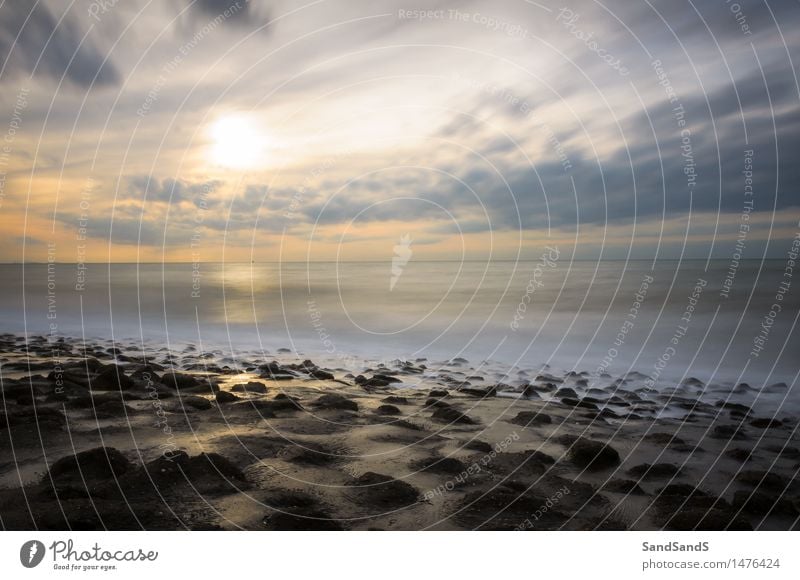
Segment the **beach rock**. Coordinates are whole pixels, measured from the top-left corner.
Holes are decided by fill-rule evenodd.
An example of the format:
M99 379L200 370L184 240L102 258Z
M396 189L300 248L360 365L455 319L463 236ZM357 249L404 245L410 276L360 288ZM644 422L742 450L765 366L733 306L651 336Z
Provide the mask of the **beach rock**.
M552 392L557 390L557 386L554 383L548 382L547 383L535 385L531 385L532 388L539 392Z
M686 444L685 440L682 439L671 433L649 433L643 437L645 440L654 444L668 446L673 445L677 445L681 446Z
M599 409L596 404L579 399L569 397L565 397L561 399L562 404L572 407L581 408L585 408L594 411L598 411Z
M211 401L203 397L192 395L193 396L183 397L181 400L184 404L192 408L200 410L206 410L211 409L213 405L212 405Z
M748 521L738 513L736 509L731 508L723 509L715 507L709 508L683 509L665 519L664 529L676 531L752 531L752 527Z
M705 383L701 380L694 377L688 377L681 382L681 385L686 386L697 387L701 388L705 386Z
M23 426L32 426L38 429L59 429L66 424L66 419L62 412L53 408L37 406L23 409L11 410L7 406L5 412L0 412L0 429L13 429Z
M318 467L330 466L345 460L348 454L348 450L343 447L314 442L305 442L292 444L281 452L281 458L292 463Z
M314 368L308 372L309 376L319 380L332 380L336 377L331 373L322 369Z
M361 387L371 387L375 388L388 386L390 383L387 381L376 377L372 377L360 383Z
M199 386L201 383L195 376L183 373L173 372L167 372L162 375L161 379L162 383L169 387L177 390L190 388Z
M738 491L734 493L733 502L733 506L747 513L761 517L765 517L774 512L781 515L791 517L795 517L800 514L797 504L785 497L777 496L776 494L766 493L759 491Z
M717 439L730 440L744 440L748 438L746 432L742 427L735 425L716 425L712 431L710 437Z
M225 391L220 391L216 393L215 399L219 403L230 403L241 399L231 392Z
M406 397L393 395L383 398L381 401L388 404L401 405L406 405L410 404L408 399Z
M411 485L403 481L396 480L389 476L372 472L367 472L344 485L352 489L350 494L357 503L381 512L403 508L416 503L419 497L419 492Z
M432 418L442 422L462 424L468 424L470 425L475 424L475 421L465 414L454 408L449 406L437 407L432 416Z
M444 398L449 396L449 392L446 390L440 390L434 389L430 391L428 396L431 398Z
M660 490L653 502L655 522L668 530L696 530L700 531L731 530L747 530L752 529L749 523L733 508L722 498L712 496L688 484L671 484Z
M329 393L319 397L314 403L317 407L325 409L332 409L352 411L358 411L359 408L356 402L334 393Z
M513 452L497 453L483 459L481 463L496 475L512 476L529 478L539 476L547 472L549 467L555 463L555 459L547 454L537 450L527 450L520 452Z
M410 466L413 470L424 471L435 473L450 475L458 475L465 471L465 465L460 461L454 458L448 457L437 457L428 457L412 462Z
M386 374L374 374L372 378L384 381L387 383L398 383L402 382L400 379L392 375Z
M522 411L517 414L517 416L510 420L511 423L523 426L551 424L553 419L548 415L540 412Z
M716 407L740 412L744 415L749 415L752 411L751 407L742 404L721 400L720 400L715 403Z
M619 465L620 461L619 453L609 445L580 437L571 444L567 453L568 458L578 466L592 471L606 469Z
M667 463L659 463L653 464L643 463L628 470L628 473L633 476L641 479L656 478L664 478L677 476L681 473L681 469L675 465Z
M237 384L232 386L230 390L235 393L247 393L266 394L268 389L264 384L257 382L252 381L242 384Z
M752 454L751 450L740 448L733 448L725 451L724 455L740 463L744 463L752 459Z
M764 447L765 450L777 454L781 458L794 461L800 460L800 448L786 445L769 445Z
M136 411L132 408L124 403L122 399L102 399L94 405L93 410L94 415L98 418L107 418L126 417L135 413Z
M564 387L557 390L554 396L558 398L566 398L577 399L578 395L574 389L568 387Z
M495 397L498 390L494 387L486 388L472 388L466 387L459 389L459 392L475 397L482 398Z
M764 392L772 394L782 393L788 391L788 385L784 382L779 382L765 387Z
M119 451L112 447L99 447L61 458L50 467L48 474L53 480L70 479L80 480L84 479L88 481L108 479L120 476L132 468L131 462ZM49 481L46 477L43 481Z
M450 407L450 404L440 399L436 398L429 398L424 402L424 407L428 408L429 407Z
M135 385L134 381L124 373L124 368L118 365L107 365L101 369L97 375L91 381L91 388L94 390L125 390L133 388Z
M740 483L750 486L763 491L781 492L785 492L790 485L789 480L776 473L759 470L750 470L740 472L735 476L735 480Z
M384 404L380 406L375 410L376 414L384 416L392 416L401 415L402 413L399 408L393 405Z
M750 422L751 426L761 429L776 428L783 426L783 422L779 420L775 419L767 418L759 418Z
M637 495L646 495L642 488L639 485L637 481L622 479L612 479L605 483L602 489L609 492Z
M543 398L539 394L535 386L528 384L526 384L522 392L522 397L529 399L539 399Z
M295 491L280 491L267 497L262 503L270 508L270 512L263 520L265 529L273 531L338 531L344 529L342 525L318 499L311 495Z
M561 496L553 495L556 499L555 506L552 500L548 503L549 498L546 491L541 493L534 489L526 491L528 485L515 481L505 481L485 491L481 490L468 493L457 507L454 518L457 523L470 530L521 530L525 529L546 530L558 529L570 518L570 514L564 512L559 509Z
M475 439L464 444L464 449L475 451L482 453L490 453L493 451L493 447L490 444L480 440Z
M151 477L161 484L193 483L193 485L201 484L205 488L207 484L214 484L234 482L246 482L246 478L241 470L228 459L218 453L204 453L190 458L184 451L176 451L160 457L144 465L146 473L138 476Z

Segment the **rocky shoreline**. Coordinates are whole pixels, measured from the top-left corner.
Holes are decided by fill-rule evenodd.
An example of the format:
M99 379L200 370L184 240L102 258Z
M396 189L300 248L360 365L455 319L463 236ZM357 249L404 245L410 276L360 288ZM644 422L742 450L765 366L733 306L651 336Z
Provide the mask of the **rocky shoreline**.
M399 360L376 364L316 364L283 348L266 356L201 352L191 344L179 351L125 343L1 335L0 346L3 409L0 413L0 522L4 529L86 530L103 529L414 530L548 530L571 529L703 530L798 529L800 514L800 441L797 418L784 413L760 413L757 403L761 396L787 397L789 386L710 385L691 377L670 389L645 388L643 375L589 377L588 372L514 368L513 372L459 358L447 361Z

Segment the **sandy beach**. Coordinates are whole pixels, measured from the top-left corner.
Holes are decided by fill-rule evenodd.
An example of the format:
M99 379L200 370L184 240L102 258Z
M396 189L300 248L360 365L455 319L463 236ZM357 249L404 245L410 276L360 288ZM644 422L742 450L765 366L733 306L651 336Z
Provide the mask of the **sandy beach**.
M796 417L759 413L758 398L787 396L787 385L708 385L693 377L666 391L647 388L644 374L593 377L586 371L512 370L467 359L392 361L372 365L351 360L348 367L313 362L281 348L260 358L202 351L191 344L178 351L118 343L3 335L0 339L3 411L0 422L0 520L4 529L421 530L704 530L797 529L800 510L800 444Z

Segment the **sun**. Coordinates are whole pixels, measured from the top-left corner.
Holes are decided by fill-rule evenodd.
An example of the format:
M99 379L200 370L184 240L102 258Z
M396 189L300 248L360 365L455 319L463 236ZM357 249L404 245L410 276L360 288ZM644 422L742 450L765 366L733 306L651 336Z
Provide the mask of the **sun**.
M211 159L214 163L231 168L251 168L265 164L264 156L267 151L269 143L265 134L259 130L258 124L254 119L241 115L228 115L220 118L210 126L210 135L212 143L210 154Z

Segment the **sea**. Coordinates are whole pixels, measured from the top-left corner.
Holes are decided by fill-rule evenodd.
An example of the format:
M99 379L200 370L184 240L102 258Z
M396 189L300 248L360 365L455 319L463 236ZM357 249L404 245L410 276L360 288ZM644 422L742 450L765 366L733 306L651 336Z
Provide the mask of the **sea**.
M514 368L564 373L574 371L597 377L637 375L648 386L659 390L695 378L705 383L762 386L785 382L791 396L800 368L800 333L797 328L800 286L786 260L714 261L698 260L620 261L571 261L545 252L539 260L475 262L419 261L372 262L0 264L0 332L93 340L125 341L176 348L190 343L204 350L274 352L285 348L301 357L340 361L343 368L353 357L369 361L463 359L476 366L488 361Z

